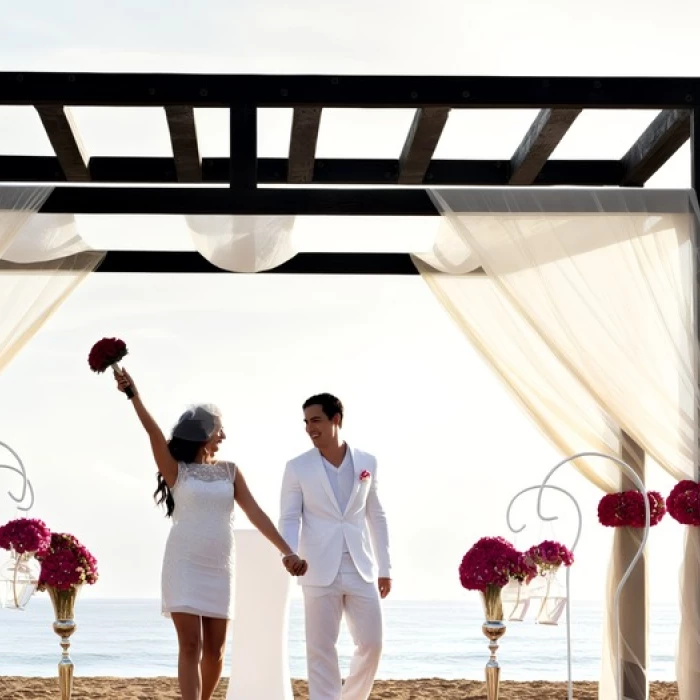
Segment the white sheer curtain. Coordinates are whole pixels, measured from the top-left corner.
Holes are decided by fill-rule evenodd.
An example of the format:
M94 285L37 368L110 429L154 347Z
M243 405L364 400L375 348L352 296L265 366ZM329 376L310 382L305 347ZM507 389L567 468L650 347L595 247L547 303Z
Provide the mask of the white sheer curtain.
M185 220L190 232L193 243L197 251L210 262L218 267L232 272L254 273L272 269L286 262L297 254L293 238L295 216L186 216Z
M104 257L103 253L91 251L79 236L73 216L43 215L37 213L53 188L39 187L0 187L0 372L4 369L78 285L98 266Z
M15 239L19 232L29 220L41 207L47 199L53 188L49 187L0 187L0 259Z
M547 346L552 364L540 377L554 391L560 374L565 368L608 420L622 428L674 477L696 479L697 452L695 432L698 393L695 366L697 348L693 292L694 286L693 201L688 192L597 191L445 191L433 192L434 199L450 226L451 246L439 246L425 260L452 273L482 267L492 285L492 295L505 298ZM677 667L681 699L700 698L697 654L700 649L698 605L698 533L689 531L682 595L682 624ZM460 303L460 312L473 323L474 309ZM475 282L471 276L461 276L455 283L465 287ZM423 270L431 287L440 273ZM600 696L609 688L610 676L605 673ZM509 346L517 345L522 336L511 336ZM555 422L547 421L552 431L560 432Z

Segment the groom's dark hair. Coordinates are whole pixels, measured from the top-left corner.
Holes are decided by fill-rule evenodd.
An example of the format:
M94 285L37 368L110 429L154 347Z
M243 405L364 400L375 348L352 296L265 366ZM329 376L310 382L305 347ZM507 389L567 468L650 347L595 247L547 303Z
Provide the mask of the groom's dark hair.
M338 414L340 417L340 425L342 426L344 411L342 402L334 395L327 393L321 393L308 398L304 403L302 408L304 410L313 405L320 405L325 415L331 420Z

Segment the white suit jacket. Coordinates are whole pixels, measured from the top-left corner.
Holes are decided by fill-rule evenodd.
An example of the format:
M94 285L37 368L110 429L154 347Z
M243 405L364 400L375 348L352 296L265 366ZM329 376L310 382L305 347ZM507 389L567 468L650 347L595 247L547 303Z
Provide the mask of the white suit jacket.
M348 447L351 451L355 482L346 509L341 511L328 478L319 450L315 448L287 462L282 484L279 530L291 548L308 562L308 572L298 580L303 586L326 586L331 584L339 571L343 549L343 537L347 541L348 549L358 571L364 580L369 582L378 577L390 577L389 539L386 517L378 496L376 458L370 454ZM361 480L362 472L368 472L369 476Z

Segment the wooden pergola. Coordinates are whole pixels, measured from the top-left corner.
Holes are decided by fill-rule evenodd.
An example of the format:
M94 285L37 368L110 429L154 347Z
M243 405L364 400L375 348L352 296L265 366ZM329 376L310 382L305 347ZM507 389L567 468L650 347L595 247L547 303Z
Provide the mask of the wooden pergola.
M613 78L340 76L46 73L0 73L0 105L35 107L56 155L52 156L0 155L0 183L55 184L41 212L84 214L209 214L363 216L438 216L425 188L443 186L538 186L641 187L689 138L692 142L692 187L699 186L700 78ZM170 135L173 157L86 157L69 108L86 106L164 108ZM323 108L412 109L416 112L402 149L395 159L316 158L316 145ZM451 110L540 108L540 111L509 160L455 160L432 158ZM583 109L645 109L662 111L641 135L631 135L626 154L620 160L553 160L549 157ZM408 254L303 253L271 272L282 273L417 274ZM194 252L108 251L99 272L224 272ZM230 157L201 159L195 128L194 108L230 108ZM258 108L293 108L293 121L287 158L258 158L257 151Z
M0 183L30 183L56 186L41 209L42 213L147 215L440 216L426 189L434 187L502 187L553 186L621 188L642 187L689 138L691 142L691 183L696 192L700 185L700 78L677 78L344 76L40 73L0 72L0 106L31 106L36 109L54 151L54 156L0 155ZM173 157L86 157L70 113L71 107L162 107L168 124ZM414 109L414 117L400 153L393 159L316 158L316 146L323 109ZM452 110L533 109L541 110L508 160L452 160L432 158ZM631 134L624 157L614 160L554 160L549 157L584 109L661 111L642 134ZM418 274L408 253L301 253L270 273ZM109 251L97 272L187 273L224 272L195 252ZM201 158L195 127L194 108L226 108L230 110L230 155L224 158ZM259 108L294 109L287 158L259 158L256 150ZM644 453L632 439L621 456L644 478ZM633 599L622 598L623 626L641 621L645 614ZM627 674L641 683L641 669L628 663ZM640 561L633 575L643 585L645 563ZM642 656L647 642L642 639L636 651ZM620 552L629 562L634 551ZM635 486L623 478L623 489Z

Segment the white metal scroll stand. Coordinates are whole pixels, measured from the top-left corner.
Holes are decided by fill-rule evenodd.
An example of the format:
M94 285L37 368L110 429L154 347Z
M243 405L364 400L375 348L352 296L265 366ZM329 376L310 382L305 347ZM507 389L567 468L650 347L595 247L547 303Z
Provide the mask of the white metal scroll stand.
M545 477L541 484L525 488L513 497L508 506L506 516L508 527L515 534L522 532L526 526L518 528L513 527L510 515L513 504L523 494L538 489L537 508L538 517L543 521L556 521L559 516L545 516L542 512L542 500L545 489L556 490L566 495L573 503L577 511L578 521L576 537L570 549L573 553L580 538L582 527L582 516L580 507L574 496L565 489L548 483L555 472L564 465L580 458L601 457L613 461L634 484L643 496L645 507L645 527L639 548L622 577L616 591L614 599L614 617L617 640L615 651L615 660L617 699L623 700L623 675L622 666L620 616L619 612L621 592L643 552L647 542L650 525L650 509L646 490L642 481L629 464L616 457L595 451L579 452L563 460L554 466ZM567 649L568 699L573 700L570 598L570 567L567 566L565 575L566 581L566 601L565 605L566 623Z
M22 476L22 488L20 496L15 496L11 490L7 492L9 496L17 505L17 509L21 511L28 512L34 506L34 493L32 485L26 474L26 470L22 461L18 454L8 445L0 440L0 448L4 448L13 456L16 461L18 466L14 466L9 464L0 463L0 469L7 469ZM21 505L25 500L29 496L29 505L25 506Z

